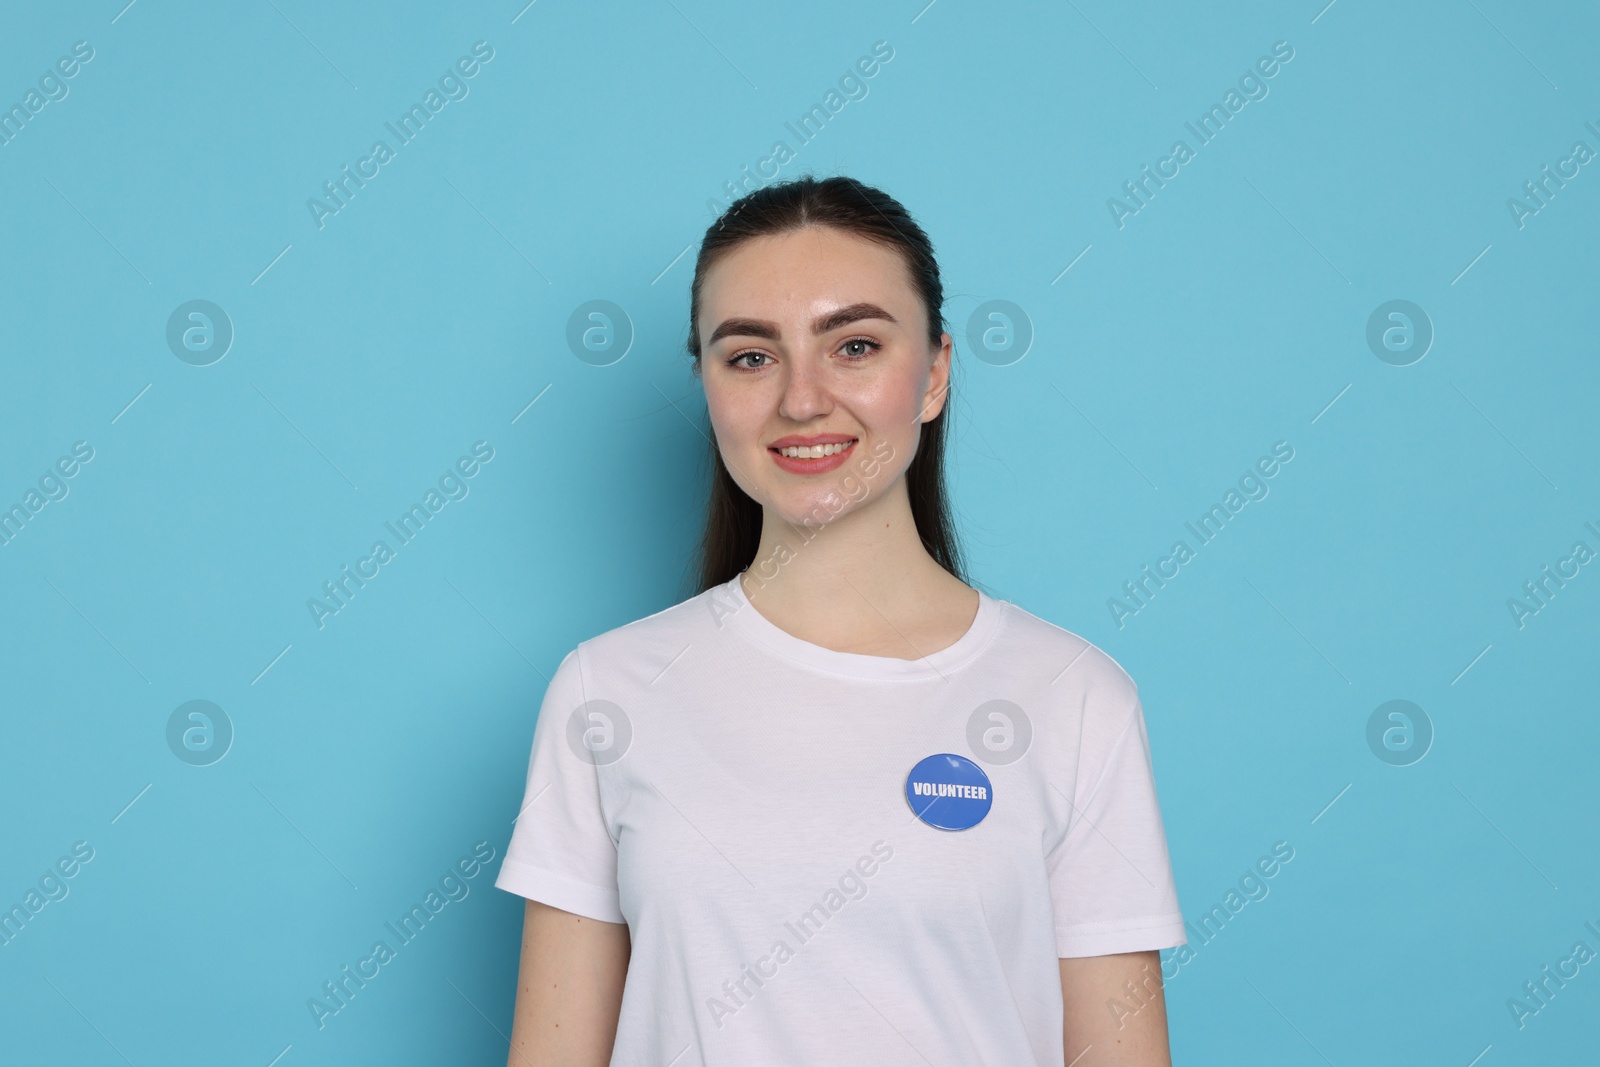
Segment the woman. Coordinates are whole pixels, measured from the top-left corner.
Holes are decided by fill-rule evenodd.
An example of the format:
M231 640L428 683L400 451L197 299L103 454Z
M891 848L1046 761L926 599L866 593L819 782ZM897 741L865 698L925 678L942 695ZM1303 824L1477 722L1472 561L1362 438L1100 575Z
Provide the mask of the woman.
M942 326L942 287L929 239L896 200L849 178L804 179L764 187L732 205L704 238L692 284L689 345L716 437L698 596L579 644L552 677L536 724L526 794L496 885L528 898L510 1060L511 1065L1062 1065L1167 1065L1169 1059L1158 950L1185 942L1154 786L1138 689L1111 658L1087 641L965 583L944 489L942 467L952 343Z

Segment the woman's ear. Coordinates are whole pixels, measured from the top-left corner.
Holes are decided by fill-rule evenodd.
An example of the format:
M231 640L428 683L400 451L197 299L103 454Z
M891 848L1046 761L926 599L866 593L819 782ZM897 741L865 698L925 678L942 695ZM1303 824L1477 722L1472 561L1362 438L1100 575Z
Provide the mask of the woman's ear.
M937 418L942 410L948 394L950 364L953 354L953 342L950 334L942 332L940 346L935 353L930 369L928 386L923 399L919 421L925 423Z

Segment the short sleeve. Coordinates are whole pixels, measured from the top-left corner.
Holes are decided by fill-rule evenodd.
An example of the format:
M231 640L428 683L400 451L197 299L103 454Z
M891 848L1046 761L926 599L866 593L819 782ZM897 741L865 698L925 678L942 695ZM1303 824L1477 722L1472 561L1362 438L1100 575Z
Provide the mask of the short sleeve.
M1085 719L1079 756L1080 763L1068 828L1060 843L1047 856L1058 957L1080 957L1175 947L1186 943L1183 918L1179 907L1156 790L1141 701L1129 682L1131 703L1120 701L1100 720ZM1094 716L1095 700L1085 702L1084 716Z
M569 743L569 720L586 700L580 645L564 658L548 685L536 721L525 791L495 886L583 917L615 923L625 922L619 906L616 847L602 812L597 765Z

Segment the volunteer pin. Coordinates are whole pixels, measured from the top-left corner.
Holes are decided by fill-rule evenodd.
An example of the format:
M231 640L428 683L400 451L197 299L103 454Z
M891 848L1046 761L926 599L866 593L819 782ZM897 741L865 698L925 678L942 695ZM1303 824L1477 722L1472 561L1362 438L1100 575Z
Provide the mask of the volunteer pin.
M992 804L992 787L984 770L972 761L961 756L947 753L929 756L915 764L906 780L905 795L908 804L919 819L934 828L950 831L966 830L978 824L988 813Z

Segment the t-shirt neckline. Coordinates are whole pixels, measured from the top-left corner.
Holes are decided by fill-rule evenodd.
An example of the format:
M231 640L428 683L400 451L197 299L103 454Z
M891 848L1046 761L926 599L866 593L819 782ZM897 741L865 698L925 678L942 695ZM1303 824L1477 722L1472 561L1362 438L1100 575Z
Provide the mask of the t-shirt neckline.
M967 631L952 644L917 659L907 659L839 651L809 642L785 631L762 615L745 593L738 574L721 587L720 593L724 603L732 602L734 608L724 621L752 642L790 661L828 673L867 680L911 680L946 677L972 660L988 645L998 628L1001 615L1001 604L977 588L979 599L977 613Z

